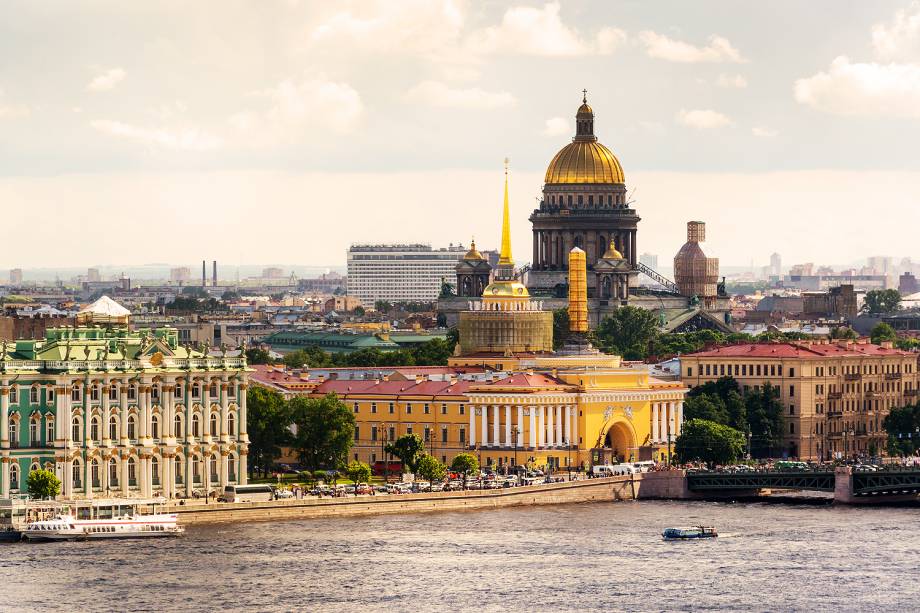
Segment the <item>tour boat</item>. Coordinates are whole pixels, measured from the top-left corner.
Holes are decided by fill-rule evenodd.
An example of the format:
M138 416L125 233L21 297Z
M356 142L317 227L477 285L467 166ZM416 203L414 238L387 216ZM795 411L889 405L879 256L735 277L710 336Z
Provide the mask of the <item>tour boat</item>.
M21 533L26 539L34 541L45 540L67 540L162 537L181 535L185 530L177 524L177 514L157 512L154 505L162 503L158 500L123 501L93 501L83 505L79 503L74 504L75 509L59 513L51 517L38 519L25 525ZM152 511L147 512L147 507L153 507Z
M673 528L666 528L662 534L663 540L685 540L696 539L713 538L719 536L714 527L700 526L693 527Z

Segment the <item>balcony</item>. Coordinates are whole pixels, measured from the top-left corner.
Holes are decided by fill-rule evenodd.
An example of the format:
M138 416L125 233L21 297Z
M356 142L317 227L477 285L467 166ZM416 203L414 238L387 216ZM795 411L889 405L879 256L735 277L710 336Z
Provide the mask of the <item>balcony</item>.
M917 389L908 389L903 392L904 396L915 396L919 393Z
M900 373L886 373L885 375L885 379L888 380L898 380L902 379L902 374Z
M856 381L861 380L862 376L860 373L850 373L844 375L844 380L849 381Z
M828 399L834 400L838 400L842 398L842 392L838 391L832 391L827 394Z

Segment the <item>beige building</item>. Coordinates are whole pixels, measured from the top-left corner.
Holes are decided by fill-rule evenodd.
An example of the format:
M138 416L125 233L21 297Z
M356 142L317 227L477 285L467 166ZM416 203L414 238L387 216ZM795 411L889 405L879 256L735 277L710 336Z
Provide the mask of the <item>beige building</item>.
M756 390L768 383L780 388L780 398L784 411L784 450L792 457L819 459L884 453L887 435L881 424L891 409L916 403L918 390L918 354L893 349L888 343L882 346L861 342L833 341L731 345L680 357L682 381L690 388L729 376L736 379L743 392Z

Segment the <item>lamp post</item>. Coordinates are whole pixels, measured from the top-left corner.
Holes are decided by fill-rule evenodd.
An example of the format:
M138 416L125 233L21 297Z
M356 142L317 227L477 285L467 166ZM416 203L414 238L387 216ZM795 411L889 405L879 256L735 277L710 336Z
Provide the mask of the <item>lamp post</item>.
M386 428L384 428L381 433L381 455L383 459L384 465L384 470L385 484L388 483L388 472L389 462L388 455L386 452L387 441L388 437Z
M750 461L751 459L751 446L752 434L749 428L746 434L747 442L747 450L746 459Z
M514 458L514 467L516 471L517 461L518 437L520 431L520 426L516 425L512 427L511 432L513 438Z
M668 448L667 447L668 466L670 467L672 463L671 454L671 445L672 433L669 431L667 435L667 440Z

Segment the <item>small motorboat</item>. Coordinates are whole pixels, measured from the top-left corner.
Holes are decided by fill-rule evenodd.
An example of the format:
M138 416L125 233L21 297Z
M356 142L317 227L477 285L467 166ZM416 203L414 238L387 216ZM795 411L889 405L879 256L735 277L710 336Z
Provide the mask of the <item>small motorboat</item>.
M694 526L696 527L666 528L662 534L663 540L688 540L695 539L716 538L718 534L714 527L704 526Z

